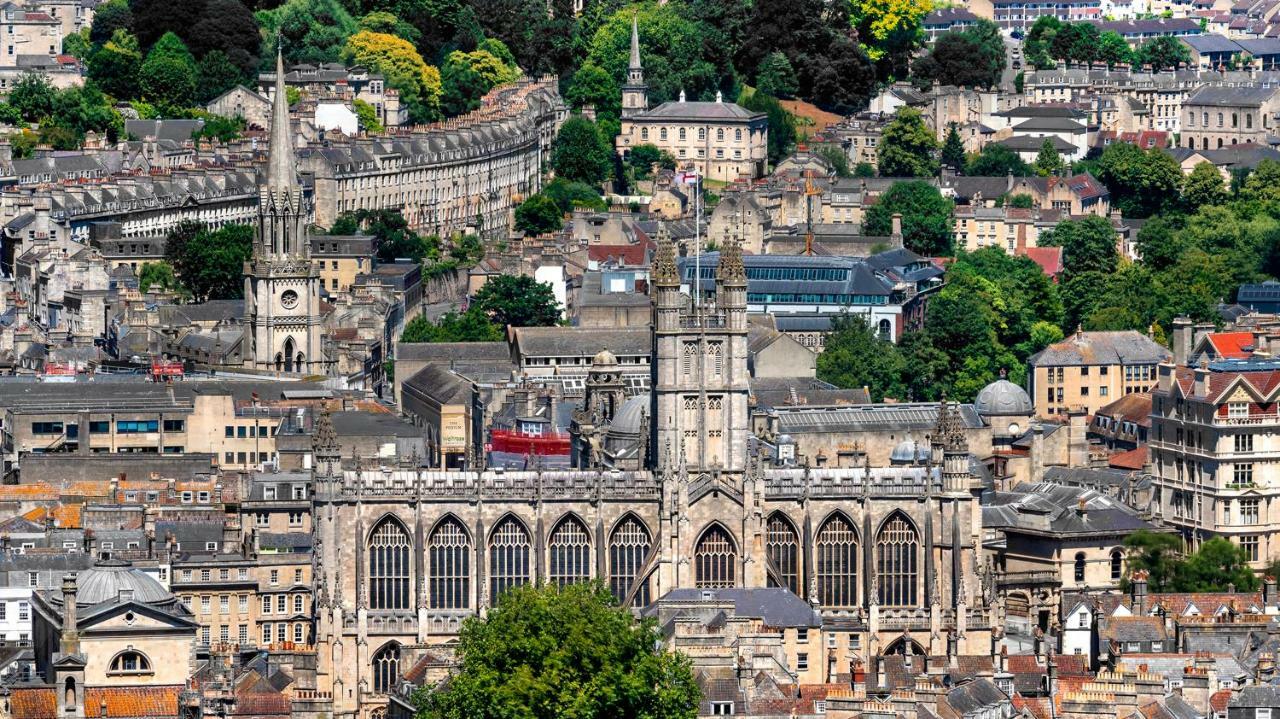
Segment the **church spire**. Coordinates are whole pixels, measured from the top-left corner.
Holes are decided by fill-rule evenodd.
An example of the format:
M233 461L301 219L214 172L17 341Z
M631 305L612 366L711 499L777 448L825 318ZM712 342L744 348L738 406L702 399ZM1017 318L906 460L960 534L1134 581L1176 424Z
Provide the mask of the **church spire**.
M275 83L275 95L273 99L272 117L267 178L267 186L273 190L294 190L297 184L294 149L292 143L287 92L284 76L282 49L278 42Z
M630 58L629 69L633 71L638 71L642 70L640 55L640 48L638 34L638 15L633 13L633 21L631 30L630 45Z

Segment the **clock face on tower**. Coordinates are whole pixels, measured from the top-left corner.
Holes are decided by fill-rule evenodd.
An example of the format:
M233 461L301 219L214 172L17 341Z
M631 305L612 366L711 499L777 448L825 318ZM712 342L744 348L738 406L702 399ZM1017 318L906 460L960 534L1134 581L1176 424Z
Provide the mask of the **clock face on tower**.
M293 290L286 290L281 294L280 299L282 306L287 309L292 309L297 306L299 297L297 293Z

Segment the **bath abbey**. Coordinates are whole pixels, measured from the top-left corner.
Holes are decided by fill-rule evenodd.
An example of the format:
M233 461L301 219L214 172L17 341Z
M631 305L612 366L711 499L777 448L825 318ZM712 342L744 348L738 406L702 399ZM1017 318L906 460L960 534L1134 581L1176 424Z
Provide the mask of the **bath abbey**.
M316 430L314 499L318 684L331 690L335 715L359 713L361 698L388 694L405 668L456 637L463 619L486 610L509 587L531 583L569 583L599 578L625 604L640 609L723 590L772 588L811 610L815 651L803 674L818 682L835 682L868 671L865 657L988 655L1000 630L988 569L982 562L981 486L970 472L971 457L959 409L943 403L928 441L908 460L877 467L866 451L848 467L810 467L764 453L748 427L746 281L740 249L731 243L722 254L715 302L682 294L671 240L659 233L652 294L654 359L651 392L626 399L610 380L619 371L617 359L607 350L595 355L579 420L598 429L618 420L641 424L632 448L615 448L585 469L455 471L400 469L364 461L344 471L330 426ZM644 458L636 468L608 466L617 454Z

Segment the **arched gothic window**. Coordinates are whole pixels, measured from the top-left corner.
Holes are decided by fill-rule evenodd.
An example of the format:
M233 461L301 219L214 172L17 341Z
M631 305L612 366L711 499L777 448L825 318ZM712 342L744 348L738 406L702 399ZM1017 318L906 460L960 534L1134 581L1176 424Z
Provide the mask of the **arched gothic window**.
M723 342L716 341L707 343L707 351L712 359L712 371L714 375L719 376L723 374L724 367L723 356Z
M696 546L694 554L695 564L695 585L699 588L731 588L736 586L736 545L726 529L718 525L713 525L705 531Z
M919 537L913 525L902 514L895 514L882 527L876 539L876 566L880 606L916 606L917 600Z
M429 538L429 606L434 609L464 609L469 607L471 571L470 567L471 547L469 537L457 519L447 518L436 527Z
M529 583L530 579L530 543L529 534L522 524L513 517L507 517L496 527L491 536L489 545L490 563L490 602L496 604L499 598L507 589Z
M717 128L716 133L716 140L719 142L723 142L725 138L724 129L722 128Z
M818 594L820 605L829 608L856 606L857 551L858 545L856 533L851 523L842 515L837 514L827 520L817 534L815 545Z
M797 532L789 520L782 513L774 513L769 519L766 529L766 549L768 557L778 576L776 580L771 572L768 577L768 586L772 587L783 586L799 596L800 590L799 541Z
M643 568L651 548L651 535L642 523L633 516L628 516L615 527L609 542L610 578L610 588L617 599L622 602ZM647 606L650 600L649 585L647 581L635 593L633 606Z
M410 608L409 592L410 582L410 542L409 535L398 521L388 517L376 526L370 537L368 550L369 562L369 607L376 610L398 610Z
M373 687L375 692L385 694L394 690L399 678L400 645L392 641L384 646L373 656L371 661L373 673Z
M1118 549L1112 551L1110 558L1110 572L1112 580L1121 580L1123 572L1123 553Z
M590 580L590 539L585 527L571 515L562 520L551 533L549 544L549 580L559 586Z
M1085 580L1086 558L1084 553L1076 553L1074 560L1074 582L1084 582Z

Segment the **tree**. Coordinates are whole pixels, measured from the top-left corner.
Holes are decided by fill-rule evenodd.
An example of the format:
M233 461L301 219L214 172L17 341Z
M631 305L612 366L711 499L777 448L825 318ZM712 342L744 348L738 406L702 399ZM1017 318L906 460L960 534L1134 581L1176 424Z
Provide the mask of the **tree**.
M1051 139L1046 138L1041 147L1033 166L1037 174L1041 176L1048 176L1059 171L1063 168L1063 162Z
M784 108L778 100L757 90L753 92L745 91L739 99L739 104L746 109L756 112L762 112L768 115L769 121L767 144L770 163L777 163L791 152L796 140L795 117Z
M127 32L132 32L133 16L128 0L107 0L94 10L92 22L90 28L89 39L92 45L99 46L109 41L118 29Z
M688 658L661 649L661 638L652 620L637 620L630 610L618 607L610 591L598 582L587 584L520 586L505 591L487 616L466 619L457 645L462 667L441 691L420 690L415 696L421 719L493 719L518 716L528 719L547 719L564 717L634 719L693 719L700 696Z
M273 37L279 32L286 61L290 63L309 63L314 64L339 61L348 38L358 31L358 24L339 0L289 0L274 10L259 11L256 16L266 37Z
M144 293L148 292L151 288L156 287L163 290L179 290L183 289L177 279L172 266L166 262L145 262L140 269L138 277L139 283L139 290Z
M1035 173L1032 169L1017 153L998 143L989 143L983 147L981 151L971 159L965 173L970 176L977 177L998 177L1012 175L1016 177L1029 176Z
M964 172L966 159L964 146L959 134L955 123L951 123L948 130L941 152L941 165L957 172Z
M70 55L83 62L88 59L92 46L88 38L88 28L86 27L80 31L68 34L64 37L62 47L62 53Z
M517 207L514 213L514 225L515 229L534 235L555 232L561 229L563 225L563 215L560 209L552 199L541 193L536 193Z
M149 51L140 69L138 79L142 98L155 105L167 114L175 110L188 107L194 102L197 80L197 68L195 59L177 35L170 32L162 36Z
M1175 37L1165 35L1156 37L1144 43L1137 48L1135 55L1136 63L1140 65L1150 65L1152 70L1176 69L1180 66L1190 65L1191 60L1189 48Z
M1009 207L1021 209L1032 209L1034 206L1034 199L1031 195L1024 193L1015 193L1007 198Z
M1023 45L1024 55L1027 62L1038 69L1052 69L1055 65L1054 58L1050 51L1057 34L1063 24L1055 17L1051 15L1046 15L1038 18L1026 35Z
M94 51L88 62L88 76L106 93L121 100L133 98L138 91L138 74L142 59L137 40L125 30L117 30L113 37Z
M1218 168L1210 162L1205 161L1197 164L1187 178L1183 187L1182 198L1184 206L1190 210L1194 210L1204 205L1218 205L1226 200L1226 190L1224 180Z
M357 98L353 100L353 107L358 119L360 131L370 134L380 134L384 132L384 128L379 119L376 108L367 102Z
M794 96L798 86L794 70L786 55L778 51L774 51L765 57L758 67L756 73L756 87L758 91L777 98L789 98Z
M737 78L731 59L723 56L705 42L705 27L690 17L683 3L654 4L650 3L615 11L591 38L586 60L603 69L617 82L625 78L630 56L630 40L633 16L637 24L650 103L655 104L676 99L682 91L692 100L712 100L718 90L728 97L738 96Z
M1121 210L1125 217L1145 218L1175 205L1179 198L1183 177L1180 166L1170 155L1158 148L1144 150L1131 143L1117 142L1106 147L1098 160L1099 178L1112 193L1112 206Z
M1240 194L1245 199L1261 201L1273 201L1280 200L1280 174L1280 162L1263 158L1245 180Z
M573 74L566 91L565 98L572 107L579 110L588 105L595 107L598 117L604 116L614 118L618 117L620 112L620 91L618 83L604 69L588 60Z
M1125 538L1124 544L1126 551L1126 570L1125 583L1131 582L1135 573L1141 571L1146 573L1149 591L1156 592L1164 592L1175 591L1177 569L1183 550L1183 543L1180 537L1175 534L1154 532L1147 530L1138 530Z
M960 31L953 30L942 34L935 42L929 52L916 61L912 68L914 76L932 83L965 87L986 88L998 86L1006 63L1004 43L997 25L988 21L980 19L976 25Z
M259 25L253 13L241 0L203 0L200 4L199 17L192 26L175 26L170 29L178 35L196 57L203 59L211 52L218 51L224 54L229 62L238 68L240 75L251 75L258 70L262 41ZM156 0L167 5L172 4L167 0Z
M1233 587L1238 591L1254 591L1260 582L1249 565L1249 558L1243 548L1222 537L1215 537L1203 542L1181 567L1178 573L1178 592L1221 592Z
M900 59L896 56L910 53L922 37L922 24L924 17L933 8L930 0L855 0L850 4L850 21L868 56L878 62L887 60L891 64Z
M852 172L850 168L848 155L844 149L838 146L826 145L817 149L818 154L829 162L838 178L847 178L852 177Z
M254 228L248 225L229 225L212 232L199 223L185 221L168 234L166 241L166 260L197 303L213 299L234 299L243 296L243 265L252 255Z
M606 179L610 170L612 153L592 121L580 115L575 115L563 123L553 145L551 157L551 165L557 175L571 181L581 182L592 185L598 185Z
M247 124L246 120L239 116L230 118L208 113L198 113L199 117L204 120L204 126L193 134L193 139L212 138L224 143L228 142L240 136L246 128Z
M504 328L491 322L485 314L477 309L472 308L465 312L450 312L443 315L433 324L426 315L419 315L406 324L399 341L404 343L486 342L504 340Z
M52 112L56 93L49 81L44 75L28 71L19 78L10 90L7 100L9 105L16 109L23 119L29 122L36 122L46 117Z
M553 326L560 321L561 309L550 284L537 282L532 276L498 275L489 279L474 296L472 303L498 324L520 327L541 326Z
M440 72L434 67L426 64L412 44L396 36L360 30L348 39L341 56L347 61L359 64L384 75L388 84L400 92L401 101L409 107L410 117L415 122L428 122L441 118L441 105L442 83Z
M244 78L240 68L230 60L226 53L216 49L208 52L201 58L197 66L198 88L197 102L205 104L242 83Z
M895 214L902 214L902 232L905 246L913 251L926 256L941 256L950 254L952 244L951 213L954 202L943 197L937 188L927 182L915 180L896 182L867 210L864 225L864 233L874 236L889 236L892 231L892 219Z
M402 20L392 13L384 11L375 11L362 16L357 23L359 29L377 33L394 35L415 44L420 40L420 34L414 26Z
M934 134L925 124L919 111L905 106L898 109L894 118L884 127L879 147L879 172L881 176L898 177L931 177L937 174L938 167L933 155L938 146Z
M667 152L651 144L642 144L632 147L628 156L628 161L633 170L635 180L646 180L652 177L654 167L671 170L675 168L676 164L675 158Z
M1108 68L1133 64L1133 53L1127 41L1117 32L1109 30L1100 34L1098 41L1098 59L1107 64Z
M562 214L567 214L580 207L598 210L607 209L596 187L579 182L571 182L562 177L557 177L543 187L541 193L555 201Z
M1115 272L1118 262L1117 242L1115 230L1107 218L1090 215L1078 220L1065 220L1040 237L1041 246L1058 246L1062 248L1064 270L1069 274L1094 271L1106 274Z
M817 356L817 378L843 388L867 388L873 402L882 402L886 397L899 398L904 394L901 379L905 364L896 347L887 340L876 335L860 315L842 315L834 319L822 353Z
M864 161L860 161L854 166L853 175L856 178L870 178L875 177L875 167L870 163Z
M520 69L506 64L494 54L486 50L478 49L467 54L457 50L449 54L441 72L443 92L441 102L442 109L446 116L458 115L478 108L483 95L496 85L512 82L520 76Z

